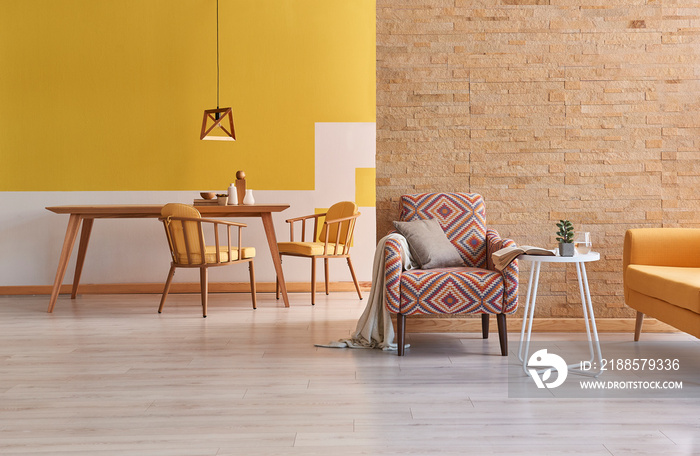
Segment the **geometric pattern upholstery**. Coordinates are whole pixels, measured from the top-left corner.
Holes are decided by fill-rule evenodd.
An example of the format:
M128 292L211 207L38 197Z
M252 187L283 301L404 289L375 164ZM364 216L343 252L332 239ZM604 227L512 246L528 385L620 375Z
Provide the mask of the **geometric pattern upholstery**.
M513 260L509 265L500 272L503 277L504 283L504 296L502 313L507 314L512 314L517 310L518 300L519 273L518 260ZM512 239L501 239L497 231L490 229L487 230L488 260L488 270L496 270L491 259L491 254L503 248L517 245Z
M447 237L455 247L467 266L485 268L487 263L486 225L483 198L477 194L449 193L426 193L414 195L402 195L400 203L400 221L407 221L433 219L439 222Z
M415 195L405 195L401 197L401 220L406 221L431 219L437 219L451 242L456 247L467 266L463 267L403 271L399 243L389 238L385 245L385 292L386 306L390 312L406 315L431 314L511 314L517 309L518 287L518 266L516 260L502 271L496 271L490 258L492 253L501 248L516 244L511 239L501 239L496 230L487 230L483 198L477 194L449 193L428 193Z
M401 282L401 313L405 315L426 314L490 313L501 313L504 289L503 284L503 278L499 272L476 268L461 267L453 268L422 270L414 270L403 272Z

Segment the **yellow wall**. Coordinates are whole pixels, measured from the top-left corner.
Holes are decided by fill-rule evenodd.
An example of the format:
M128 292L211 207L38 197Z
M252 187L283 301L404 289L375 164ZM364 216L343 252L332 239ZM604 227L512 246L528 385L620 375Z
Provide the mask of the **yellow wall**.
M312 189L314 185L314 122L375 122L375 1L367 0L220 0L221 89L220 106L232 106L238 140L234 143L207 142L198 140L203 110L216 107L216 0L120 0L37 0L32 2L0 0L0 191L171 190L225 189L238 169L246 170L249 188L276 190Z

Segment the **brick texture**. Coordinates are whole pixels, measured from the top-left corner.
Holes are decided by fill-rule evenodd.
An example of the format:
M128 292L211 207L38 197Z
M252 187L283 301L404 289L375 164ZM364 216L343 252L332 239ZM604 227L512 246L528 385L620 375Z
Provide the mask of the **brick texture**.
M602 260L587 267L596 317L631 317L635 313L624 305L622 282L622 247L625 230L636 227L700 227L700 50L700 3L689 0L377 0L377 237L384 236L398 215L398 199L401 194L428 191L478 192L485 197L488 224L519 243L555 248L555 222L564 217L572 221L578 231L589 231ZM582 317L574 266L543 266L536 315L544 317ZM522 289L526 288L528 268L523 264Z

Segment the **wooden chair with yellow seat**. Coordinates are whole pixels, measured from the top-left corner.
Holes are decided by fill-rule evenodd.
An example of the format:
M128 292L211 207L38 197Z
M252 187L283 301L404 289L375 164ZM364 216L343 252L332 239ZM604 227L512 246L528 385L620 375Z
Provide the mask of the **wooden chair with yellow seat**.
M316 259L324 258L325 286L325 291L328 296L329 277L328 260L332 258L345 258L347 262L359 299L363 299L350 257L350 250L356 221L360 214L358 207L354 202L344 201L332 205L327 212L304 216L286 220L290 225L290 242L279 242L278 246L280 257L284 255L311 258L311 303L315 305L316 279ZM306 242L307 221L313 220L313 239ZM301 222L300 241L294 241L294 227L296 222ZM320 233L318 229L319 221L320 217L325 217ZM277 282L276 296L279 300L279 282Z
M169 203L162 208L159 220L163 222L165 229L172 260L171 267L166 281L158 312L162 312L176 268L199 268L203 317L207 317L208 279L208 268L244 263L248 263L249 267L250 281L253 308L256 309L256 290L254 268L255 249L251 247L242 247L242 229L247 225L240 223L202 218L198 210L192 206L178 203ZM212 226L215 245L205 245L204 226ZM237 241L232 244L231 237L232 228L237 229ZM226 237L220 244L220 227L225 227Z

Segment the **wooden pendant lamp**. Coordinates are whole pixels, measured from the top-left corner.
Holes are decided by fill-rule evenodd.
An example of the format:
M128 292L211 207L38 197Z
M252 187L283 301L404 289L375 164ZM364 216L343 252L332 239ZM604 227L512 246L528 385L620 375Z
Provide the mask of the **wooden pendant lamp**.
M216 2L216 27L217 49L217 109L205 109L203 118L200 136L200 140L236 141L232 111L231 107L219 108L219 14L219 1ZM214 133L224 133L222 134L212 134ZM211 125L208 124L211 120Z

